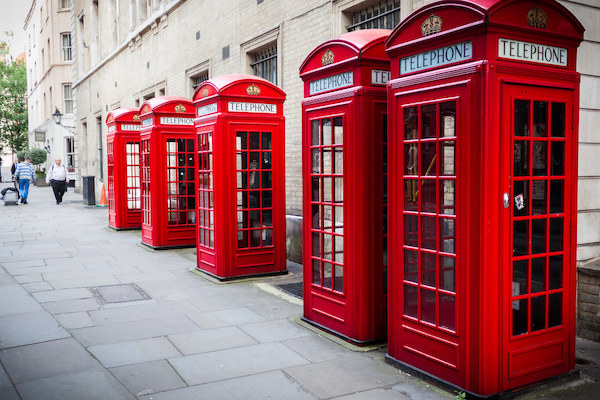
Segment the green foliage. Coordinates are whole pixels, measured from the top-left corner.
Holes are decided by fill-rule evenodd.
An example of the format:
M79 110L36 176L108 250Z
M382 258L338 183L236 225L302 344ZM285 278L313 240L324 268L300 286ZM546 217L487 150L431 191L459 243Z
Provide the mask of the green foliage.
M6 63L0 63L0 141L15 151L23 150L27 148L28 136L27 91L26 72L26 66L24 62Z
M31 159L31 162L33 165L37 165L41 164L45 162L47 158L47 153L43 150L38 148L34 148L34 149L29 150L28 155Z
M17 156L18 162L23 162L28 155L28 151L26 150L21 150L17 152Z
M455 390L456 395L455 396L455 400L465 400L467 397L466 393L463 391Z

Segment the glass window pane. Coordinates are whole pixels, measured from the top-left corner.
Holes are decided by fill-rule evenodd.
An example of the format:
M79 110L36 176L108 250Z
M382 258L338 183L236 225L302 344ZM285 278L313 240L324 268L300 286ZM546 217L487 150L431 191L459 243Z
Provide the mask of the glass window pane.
M264 150L270 150L272 149L271 138L271 132L262 132L261 143L261 148Z
M332 202L333 198L333 186L332 188L333 179L330 177L324 177L323 180L323 201L326 202Z
M261 243L261 231L259 230L251 230L251 247L260 247Z
M332 141L332 132L331 119L327 118L328 119L323 119L322 128L322 144L326 146L330 146Z
M422 123L421 134L421 138L437 138L437 132L436 119L437 121L436 112L436 104L430 104L421 106L421 119Z
M528 292L529 268L528 260L513 261L512 287L512 296L517 296L529 293Z
M273 230L271 229L264 229L262 235L263 242L262 243L263 246L272 246L273 244Z
M311 122L311 144L312 146L316 146L320 145L320 124L321 126L320 120L314 120L312 121Z
M335 177L334 179L333 177L334 189L334 197L333 201L337 203L342 203L344 198L343 193L343 178L339 177Z
M248 231L238 231L238 248L248 248Z
M332 171L331 149L329 148L323 148L322 150L323 164L323 173L326 174L330 174L334 171Z
M514 141L514 176L528 176L529 174L528 164L529 156L529 141Z
M270 171L262 171L262 188L272 188L272 172Z
M311 157L312 173L315 174L319 174L321 170L321 164L320 160L321 160L320 154L320 150L321 149L317 148L311 150Z
M514 136L529 136L530 106L530 101L526 100L515 100L514 105Z
M434 288L436 287L436 254L421 252L421 285L430 286Z
M550 224L549 231L550 229L549 252L562 251L563 249L563 218L550 218Z
M404 182L404 209L407 211L418 211L418 190L419 192L418 183L418 179L406 179Z
M532 254L546 253L546 219L536 219L532 221L531 237L532 247Z
M316 205L312 205L312 228L315 229L319 229L320 227L320 207L322 206Z
M429 179L427 180L421 180L421 212L435 213L437 208L436 197L436 180Z
M436 217L430 217L422 216L421 219L421 248L436 250Z
M551 142L551 176L559 176L564 175L564 165L565 155L564 142Z
M548 281L549 290L558 289L563 287L562 279L563 271L563 256L550 256L549 259L549 266Z
M327 288L332 289L332 264L328 262L323 262L323 287Z
M533 137L547 137L548 135L547 122L548 124L548 102L538 101L534 101L533 118Z
M333 210L332 206L325 205L322 209L323 215L323 228L331 230L332 226L333 218Z
M440 175L455 175L455 141L448 141L440 143L441 149L440 171Z
M548 314L548 328L562 325L562 293L553 293L549 295Z
M418 117L417 119L418 112L418 107L408 107L404 109L404 126L405 140L410 140L417 139L418 127Z
M404 147L405 155L404 153L405 169L405 175L418 175L418 145L413 143L414 144L405 144Z
M562 213L564 209L563 206L564 184L563 180L554 180L556 181L551 181L550 186L550 213Z
M513 221L513 256L518 256L525 255L529 254L528 241L529 243L529 221Z
M322 258L325 259L329 260L333 260L333 245L332 241L333 241L332 235L327 234L323 234L323 251Z
M547 184L545 180L543 181L532 181L532 215L541 215L547 213L546 206L547 191L546 188Z
M334 159L334 171L332 171L336 174L343 174L343 152L342 148L337 147L333 149Z
M455 253L455 219L448 219L440 218L440 244L441 248L440 251L448 253Z
M513 336L524 334L528 333L528 299L523 299L519 300L514 300L512 303L512 321L513 325L512 330Z
M533 166L532 175L537 176L547 176L547 142L533 142Z
M418 283L418 252L411 250L404 250L404 280L413 282Z
M312 283L316 284L320 284L321 282L321 262L318 260L314 260L313 258L312 265Z
M421 176L435 176L437 171L435 164L437 156L437 142L426 142L421 144L421 163L422 161L421 170Z
M421 320L427 322L434 324L436 323L436 292L431 290L421 289Z
M343 245L344 240L343 236L335 236L333 237L334 243L334 260L339 263L343 263L344 262L344 258Z
M272 210L263 210L262 213L262 226L265 227L269 227L273 226L272 221Z
M536 258L532 259L531 264L531 293L535 293L540 292L546 290L546 257Z
M312 235L312 256L322 258L321 247L321 235L322 234L313 232Z
M268 151L263 151L262 154L262 169L270 169L272 168L272 164L271 159L272 153Z
M545 329L546 313L546 296L544 295L542 296L532 297L531 302L531 332L537 331Z
M265 208L271 208L272 206L272 192L270 191L264 191L262 197L262 207Z
M441 118L440 123L440 127L442 131L441 137L451 137L456 136L456 123L455 119L456 113L456 101L451 101L449 102L445 102L440 104L440 114Z
M343 293L343 267L340 265L334 265L334 290Z
M513 194L514 204L514 216L524 216L529 215L529 181L514 181L514 190Z
M455 215L455 181L451 180L441 180L440 183L440 214Z
M313 178L311 179L312 185L312 200L313 202L317 202L321 201L320 182L320 178Z
M565 108L565 103L552 103L551 112L551 137L565 137L565 117L566 113Z
M456 311L455 296L440 293L439 297L440 303L439 308L440 306L439 324L440 326L448 329L454 331L456 330Z
M334 133L334 139L333 143L336 144L342 144L343 142L343 122L342 117L335 117L334 119L333 117Z
M404 216L404 245L416 247L418 246L418 216L414 215L406 214Z
M343 207L333 207L334 211L335 222L334 227L334 232L340 235L344 234L343 233L343 220L344 222L343 215Z
M455 290L455 259L452 257L439 256L440 261L439 288L444 290L454 292Z
M404 314L411 317L416 318L418 317L418 289L413 286L404 284Z
M258 149L260 148L259 143L259 136L260 138L259 132L250 132L249 135L249 148L252 149Z

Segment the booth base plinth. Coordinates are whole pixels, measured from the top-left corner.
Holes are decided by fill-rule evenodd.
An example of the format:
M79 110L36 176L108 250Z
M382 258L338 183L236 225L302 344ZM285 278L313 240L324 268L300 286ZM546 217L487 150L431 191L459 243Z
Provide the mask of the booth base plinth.
M387 338L382 338L374 339L363 341L355 339L340 333L325 326L315 322L303 316L302 315L301 320L328 333L352 344L359 347L366 347L377 346L385 342Z
M192 272L196 273L200 273L208 276L220 282L237 281L245 279L261 278L263 277L274 276L285 275L289 273L287 269L282 271L269 272L253 274L249 274L229 277L223 277L209 272L196 267Z
M519 396L536 391L549 390L548 385L555 385L560 386L580 378L579 370L576 369L570 372L516 388L499 393L487 395L482 395L469 391L403 362L394 358L387 353L385 359L386 363L429 383L441 389L453 394L462 393L466 395L465 399L480 399L503 400L512 399Z
M154 246L146 243L142 241L140 244L143 247L153 250L170 250L174 249L193 248L197 246L195 244L183 245L162 246Z
M108 229L115 231L128 231L137 230L141 230L141 227L130 227L120 228L109 225L108 224Z

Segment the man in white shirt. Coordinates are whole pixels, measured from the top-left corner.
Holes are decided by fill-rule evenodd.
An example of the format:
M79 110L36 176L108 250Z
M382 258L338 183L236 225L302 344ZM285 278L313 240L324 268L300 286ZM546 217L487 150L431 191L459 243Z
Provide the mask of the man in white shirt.
M61 203L63 196L66 191L66 186L69 182L69 176L67 168L61 164L61 159L57 158L52 166L49 170L46 177L46 183L48 183L52 186L57 205Z

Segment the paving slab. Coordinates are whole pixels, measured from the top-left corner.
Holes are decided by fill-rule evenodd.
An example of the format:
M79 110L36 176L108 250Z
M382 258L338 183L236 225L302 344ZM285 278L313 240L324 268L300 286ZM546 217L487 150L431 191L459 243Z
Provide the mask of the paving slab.
M0 399L5 400L22 400L21 398L13 386L5 386L7 387L0 386Z
M237 308L215 311L214 313L217 317L226 322L232 325L240 325L253 323L258 322L263 322L266 320L264 318L250 310L244 307L239 307L241 308Z
M154 302L150 304L146 303L141 304L137 302L123 303L121 307L111 308L104 308L88 312L91 319L96 325L102 325L152 319L180 315L193 314L200 311L190 303L185 300L180 302L156 303Z
M105 367L109 368L132 364L171 358L180 356L181 354L167 339L163 337L124 342L87 347L88 349Z
M170 359L169 362L189 385L193 385L255 374L308 363L308 361L280 343L268 343L193 355Z
M380 362L376 362L362 355L349 355L349 356L319 363L315 363L284 369L286 373L313 393L320 398L329 398L364 391L394 384L398 382L398 377L395 369Z
M132 393L138 396L171 390L179 388L186 387L185 383L167 362L163 360L155 361L117 367L110 369L111 373Z
M0 351L0 359L14 383L20 383L82 370L92 368L98 368L100 365L78 342L71 338L64 339L17 347Z
M45 282L34 282L30 283L22 284L23 289L30 293L38 292L42 291L46 291L54 289L52 285L49 284L51 283Z
M348 395L332 398L338 400L375 400L373 399L382 400L415 400L409 396L401 393L393 389L389 388L377 388L379 389L368 390L363 392L355 393Z
M348 354L348 350L341 346L335 345L329 340L321 336L313 335L282 341L282 343L289 347L300 355L313 363L317 363L347 356Z
M225 328L210 329L175 335L170 335L169 339L183 355L189 355L213 351L258 344L258 342L240 329L236 327L223 327Z
M270 321L248 324L241 326L241 329L245 331L250 336L263 343L281 341L289 339L303 337L311 335L310 331L302 328L287 319L279 319L281 320Z
M297 400L313 400L317 398L280 371L273 371L264 373L226 380L159 393L149 396L142 396L141 399L150 400L189 400L208 399L231 400L262 400L266 399Z
M48 311L53 314L58 314L76 312L94 310L99 309L102 305L94 298L90 298L86 299L74 300L57 301L53 302L43 303L43 307Z
M43 308L32 298L30 294L19 285L12 283L14 284L2 285L0 292L0 317L3 316L19 314L39 311L43 311Z
M75 300L88 298L93 297L93 295L88 288L76 288L72 289L65 289L55 290L33 293L32 295L39 303L43 303L55 301L68 300Z
M47 378L21 383L16 385L19 392L23 400L73 400L77 399L86 400L129 400L135 398L120 382L107 371L103 369L87 370L59 375Z
M90 318L87 312L82 311L82 312L67 313L55 315L56 320L66 329L75 329L94 326L93 322Z
M13 347L69 337L69 333L59 325L55 319L46 311L18 314L0 317L0 349L4 349Z
M198 330L198 326L184 316L171 316L169 317L159 318L123 323L98 326L70 330L74 337L87 347L91 346L129 341L164 336L172 334L191 332Z

